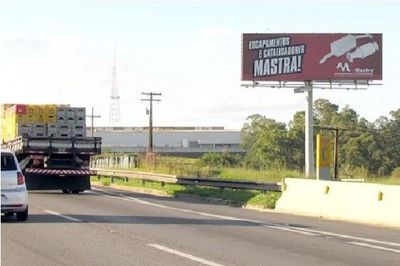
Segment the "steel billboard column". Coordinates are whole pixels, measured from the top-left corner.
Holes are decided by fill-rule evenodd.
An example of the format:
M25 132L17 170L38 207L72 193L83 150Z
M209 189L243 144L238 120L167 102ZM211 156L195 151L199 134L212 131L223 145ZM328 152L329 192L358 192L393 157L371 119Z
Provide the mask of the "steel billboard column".
M311 81L307 81L305 88L306 103L305 116L305 173L307 177L312 177L314 172L314 166L313 145L314 147L313 140L313 89Z

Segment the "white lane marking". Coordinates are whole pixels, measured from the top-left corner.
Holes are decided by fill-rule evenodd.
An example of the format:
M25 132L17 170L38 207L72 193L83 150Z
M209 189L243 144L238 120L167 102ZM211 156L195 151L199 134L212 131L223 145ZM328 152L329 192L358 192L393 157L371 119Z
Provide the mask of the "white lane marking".
M266 227L280 230L285 231L292 232L309 236L318 236L320 235L315 233L305 232L301 231L301 228L292 229L294 228L290 226L284 227L286 226L276 225L263 224L264 227Z
M201 263L205 265L216 266L224 266L221 264L219 264L202 258L194 256L190 254L186 253L173 249L157 244L148 244L148 246L164 251L170 253L186 258L193 261Z
M131 197L113 194L104 190L99 189L91 189L103 192L105 194L104 196L116 199L128 201L150 206L171 210L187 213L208 217L224 220L238 221L259 224L265 227L274 229L296 233L309 236L317 236L320 234L309 232L305 232L296 227L279 225L278 224L268 223L261 221L247 219L243 219L235 217L219 215L202 212L199 212L191 210L172 207L164 205L153 203Z
M370 248L380 250L388 251L398 253L400 253L400 250L396 249L388 248L380 246L367 244L366 243L356 242L346 242L353 245L354 245Z
M300 230L308 232L317 233L322 235L326 235L335 237L347 239L354 240L362 241L371 243L388 245L398 247L400 247L400 243L384 241L367 238L358 237L342 234L335 233L324 231L310 229L304 228L298 228L298 230Z
M63 215L59 213L52 211L48 210L44 210L44 212L57 216L61 217L68 220L75 222L82 222L82 220L69 216Z
M95 190L103 192L107 198L108 197L128 201L134 202L146 205L172 210L209 217L225 220L242 221L246 222L250 222L260 224L266 227L272 228L284 231L288 231L300 234L314 236L320 235L324 235L346 239L362 241L376 244L380 244L398 247L400 247L400 243L391 242L359 237L343 234L334 233L326 231L316 230L293 226L286 226L278 224L264 222L262 221L243 219L234 217L218 215L195 211L186 209L182 209L159 204L149 202L131 197L113 194L104 190L98 189L93 189Z

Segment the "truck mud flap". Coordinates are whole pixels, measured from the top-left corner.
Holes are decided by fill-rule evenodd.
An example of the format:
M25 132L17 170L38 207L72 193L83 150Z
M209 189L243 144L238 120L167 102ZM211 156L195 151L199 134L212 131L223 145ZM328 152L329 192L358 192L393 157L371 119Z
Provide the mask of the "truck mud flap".
M63 190L74 190L81 191L91 189L90 180L90 175L80 176L69 176L47 175L42 175L25 173L26 184L28 190L54 190L58 189Z

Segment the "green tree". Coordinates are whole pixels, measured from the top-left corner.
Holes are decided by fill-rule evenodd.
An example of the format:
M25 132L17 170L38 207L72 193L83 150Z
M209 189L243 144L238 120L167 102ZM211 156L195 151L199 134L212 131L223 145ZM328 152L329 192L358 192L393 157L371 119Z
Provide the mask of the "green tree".
M287 160L290 167L299 171L304 171L305 153L305 111L300 112L296 112L294 116L292 121L289 122L289 129L287 135L288 140L288 144L290 148L288 151L288 156Z
M324 99L317 99L314 103L314 114L317 124L324 126L331 125L335 122L338 114L338 109L340 108L336 105L329 102L328 100Z
M359 169L368 174L387 176L400 167L400 109L390 112L390 119L382 116L373 123L364 118L360 118L356 111L347 105L339 111L339 107L325 99L319 99L314 102L315 115L314 120L317 125L335 127L339 129L339 168L343 171L354 171ZM247 166L258 169L283 168L302 170L304 166L304 134L305 116L304 112L296 112L287 128L285 124L258 114L253 114L247 118L241 132L242 146L247 152L244 162Z
M274 119L269 119L264 116L256 114L248 117L242 129L241 135L242 139L242 146L247 152L245 160L247 166L257 169L263 169L288 167L288 161L287 161L289 150L289 143L287 139L287 131L285 123L276 122Z
M349 128L357 128L358 124L358 120L359 116L356 112L356 111L352 109L347 105L338 113L337 121L335 121L336 123L342 127Z
M390 112L391 118L389 119L382 119L382 122L379 124L380 128L381 139L386 153L386 157L382 163L382 170L385 174L389 174L386 172L392 172L395 168L400 166L400 108Z
M380 140L379 135L369 132L364 132L358 136L350 139L342 148L344 156L343 161L344 161L343 166L347 169L363 168L363 169L367 170L368 174L381 174L379 175L389 174L387 167L383 163L386 157L386 153L383 147L383 144Z

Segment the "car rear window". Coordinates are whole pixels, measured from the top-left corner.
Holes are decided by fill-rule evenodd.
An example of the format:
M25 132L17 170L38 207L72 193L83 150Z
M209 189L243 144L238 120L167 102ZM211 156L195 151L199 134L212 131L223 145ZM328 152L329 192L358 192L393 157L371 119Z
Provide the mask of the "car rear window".
M8 153L1 153L1 171L8 171L17 170L17 167L15 162L14 157L12 154Z

